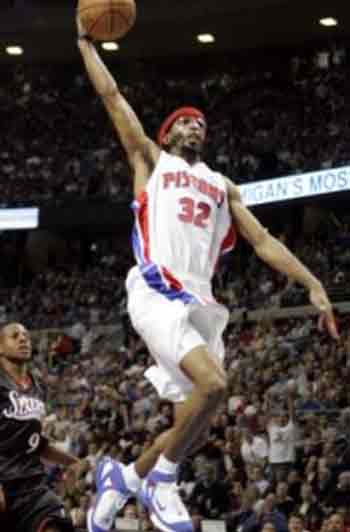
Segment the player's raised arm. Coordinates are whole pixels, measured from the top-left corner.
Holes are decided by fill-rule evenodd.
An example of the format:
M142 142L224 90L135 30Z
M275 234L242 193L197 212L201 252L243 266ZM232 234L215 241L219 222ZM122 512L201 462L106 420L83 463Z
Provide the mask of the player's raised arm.
M339 338L331 304L321 282L276 238L269 234L268 230L260 224L258 220L242 202L238 188L229 181L227 181L230 206L234 221L239 232L253 247L256 253L263 261L276 270L286 275L290 278L300 283L308 290L311 303L314 305L324 318L325 324L331 336L335 339Z
M142 164L145 166L145 172L148 177L157 161L160 153L160 149L146 134L138 118L129 104L121 93L117 84L98 54L92 42L86 39L78 18L78 44L89 77L96 91L100 96L111 118L119 136L121 142L127 154L130 164L135 172L143 173Z

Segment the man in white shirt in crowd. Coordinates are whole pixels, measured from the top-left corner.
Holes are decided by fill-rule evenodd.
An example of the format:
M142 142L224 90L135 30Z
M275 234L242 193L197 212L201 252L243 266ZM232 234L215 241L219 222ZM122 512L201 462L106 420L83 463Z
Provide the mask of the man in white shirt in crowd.
M254 434L247 428L243 428L242 431L241 456L247 468L255 465L259 465L265 467L269 453L268 446L266 440L262 437Z
M288 394L287 398L288 404L288 412L280 411L275 415L271 416L267 424L267 431L269 439L269 463L274 481L277 482L286 480L289 472L293 467L295 461L296 445L296 433L295 416L294 399L296 388L294 381L289 381L287 388Z
M263 468L259 465L256 465L251 468L251 472L250 473L249 478L252 484L253 485L257 488L261 497L265 496L270 487L270 483L269 481L264 474Z

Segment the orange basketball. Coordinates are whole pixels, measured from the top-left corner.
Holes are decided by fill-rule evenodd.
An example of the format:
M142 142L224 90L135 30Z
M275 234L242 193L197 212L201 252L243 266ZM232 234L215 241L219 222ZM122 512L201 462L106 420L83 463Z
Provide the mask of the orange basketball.
M79 0L78 7L78 12L80 20L84 29L93 39L103 41L116 40L122 38L131 28L134 24L136 17L136 9L135 0Z

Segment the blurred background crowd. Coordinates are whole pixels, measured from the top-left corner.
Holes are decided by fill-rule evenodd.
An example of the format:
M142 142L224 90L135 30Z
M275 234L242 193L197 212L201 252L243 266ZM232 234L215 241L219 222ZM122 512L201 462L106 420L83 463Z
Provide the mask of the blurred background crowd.
M213 420L208 441L197 453L182 464L179 479L180 489L190 509L197 530L204 519L224 519L229 530L259 531L269 527L269 531L304 530L317 531L324 530L344 532L349 524L350 470L350 447L349 314L338 314L338 321L343 336L337 346L318 331L314 318L250 321L243 319L231 323L226 332L227 357L226 362L230 382L229 393ZM47 385L49 414L45 422L45 430L62 448L84 459L86 466L78 480L73 480L58 468L49 469L51 482L63 497L77 525L83 526L86 509L93 500L95 490L93 473L97 460L105 453L126 463L138 457L160 432L172 425L172 404L160 401L143 374L151 362L144 344L131 332L126 321L127 330L88 328L81 321L62 332L49 331L35 334L37 353L35 357L36 371ZM137 501L131 501L124 510L123 516L140 520L144 531L153 527ZM333 528L333 521L343 524L341 528Z
M308 302L303 290L265 268L241 243L235 255L226 259L215 279L215 294L232 312L232 321L225 334L230 391L212 422L209 439L202 449L181 465L179 485L198 531L203 520L224 520L230 532L348 532L350 528L350 346L348 290L350 267L349 216L329 209L312 231L300 230L300 220L278 225L278 235L323 280L334 301L342 302L337 315L342 338L337 346L319 331L314 317L290 310ZM76 526L84 529L86 510L95 497L94 467L104 453L128 463L138 457L160 431L172 424L172 405L160 401L142 374L152 362L143 342L135 335L127 318L124 282L127 269L133 264L128 243L76 236L55 241L44 268L36 268L30 254L28 235L0 233L0 321L18 320L34 330L34 370L47 386L49 412L44 431L64 449L85 460L78 480L59 468L48 468L50 482L62 496ZM165 68L139 64L132 73L120 70L121 88L142 119L147 131L154 136L164 115L185 101L205 109L210 127L206 160L238 183L349 164L350 119L349 94L349 50L341 46L287 58L269 57L210 71L197 67L190 76L168 76ZM103 195L121 202L130 201L129 179L124 157L101 105L78 69L15 67L1 73L0 110L7 132L0 145L1 204L30 204L76 197ZM142 529L152 531L152 525L136 500L124 508L123 518L139 519Z
M0 233L0 251L2 258L0 266L0 321L13 320L23 321L31 328L49 328L69 325L78 320L94 323L114 324L126 310L125 277L134 262L131 252L131 239L127 237L125 242L109 237L74 237L68 234L63 237L36 232L37 237L18 238L18 233ZM308 304L308 295L302 287L292 283L263 264L242 240L238 238L237 251L223 258L214 280L215 296L232 311L239 310L249 311L263 307L280 308ZM300 224L286 217L277 230L267 224L273 233L284 243L321 279L334 302L349 300L350 260L350 221L347 212L335 214L329 211L322 215L316 231L311 234L300 232ZM41 258L37 253L45 255L44 264L38 267Z
M209 132L206 161L238 183L348 164L349 123L350 111L346 96L350 87L348 71L349 53L346 47L335 46L330 50L309 51L289 57L266 54L262 57L252 55L249 62L223 58L212 67L199 59L196 64L167 67L163 65L136 63L132 71L124 65L111 67L121 89L136 110L147 132L154 138L162 120L170 111L185 103L193 104L203 109L208 118ZM120 202L130 197L125 159L99 100L93 92L83 71L79 73L76 67L46 67L42 65L10 68L1 73L0 112L7 129L0 148L0 169L4 177L1 202L28 203L51 199L55 201L74 196L110 195Z

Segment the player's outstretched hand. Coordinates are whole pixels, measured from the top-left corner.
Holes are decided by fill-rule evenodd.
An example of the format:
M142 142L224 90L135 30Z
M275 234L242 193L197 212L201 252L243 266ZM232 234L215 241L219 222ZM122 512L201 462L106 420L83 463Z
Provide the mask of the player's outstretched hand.
M311 288L309 296L311 302L317 309L320 313L318 324L319 331L327 331L330 336L335 340L339 340L339 335L333 311L332 306L324 289L321 283L319 283Z

